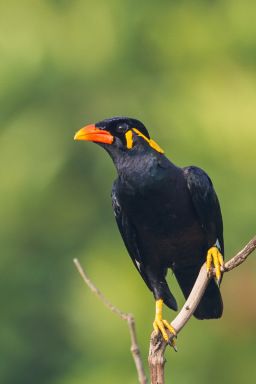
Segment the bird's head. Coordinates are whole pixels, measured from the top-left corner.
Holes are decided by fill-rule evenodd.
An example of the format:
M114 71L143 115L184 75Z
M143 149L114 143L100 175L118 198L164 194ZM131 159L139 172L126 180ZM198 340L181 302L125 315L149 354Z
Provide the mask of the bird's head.
M95 124L88 125L79 130L75 135L74 140L80 140L91 141L99 144L102 146L114 157L120 154L133 152L140 148L148 147L160 153L163 153L163 151L156 142L151 139L147 130L141 122L133 118L121 117L115 117L103 120Z

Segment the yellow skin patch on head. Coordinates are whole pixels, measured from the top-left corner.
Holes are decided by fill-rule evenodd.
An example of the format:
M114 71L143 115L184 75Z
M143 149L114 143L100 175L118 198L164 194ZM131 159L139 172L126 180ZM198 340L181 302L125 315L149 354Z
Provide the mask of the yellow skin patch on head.
M138 130L139 129L133 128L133 130L137 135L141 137L154 149L158 152L163 154L164 152L161 148L154 140L150 139L149 139Z
M163 154L164 152L160 146L152 139L149 140L149 145L158 152Z
M126 141L126 145L128 149L131 149L133 146L133 135L132 130L130 130L125 133Z

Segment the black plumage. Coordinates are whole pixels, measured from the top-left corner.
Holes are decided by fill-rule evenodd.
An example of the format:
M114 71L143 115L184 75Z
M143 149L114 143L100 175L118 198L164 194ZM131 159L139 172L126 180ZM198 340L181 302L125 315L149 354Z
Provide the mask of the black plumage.
M177 303L168 286L165 278L168 268L172 269L185 297L189 295L201 267L205 261L208 249L215 246L224 254L223 229L220 206L210 178L202 169L193 166L182 168L175 165L164 155L155 142L151 140L148 132L142 123L134 119L118 117L101 121L94 126L97 134L101 139L91 136L84 139L95 141L105 148L112 158L117 170L118 176L113 185L112 194L112 203L118 227L129 254L135 266L156 299L162 299L168 307L177 310ZM217 318L222 315L223 306L219 288L215 281L211 280L195 313L196 317L200 319ZM107 136L108 143L104 142L102 137L103 133L112 137L114 141Z

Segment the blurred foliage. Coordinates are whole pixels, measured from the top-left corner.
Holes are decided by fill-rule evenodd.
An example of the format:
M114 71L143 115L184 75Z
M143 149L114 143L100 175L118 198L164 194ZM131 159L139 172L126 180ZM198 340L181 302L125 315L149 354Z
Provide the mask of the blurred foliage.
M87 1L47 0L11 0L0 3L0 99L1 103L0 162L1 231L0 288L1 311L0 330L0 382L7 384L29 384L136 383L136 376L129 350L129 339L126 325L106 310L83 285L71 261L77 256L100 289L117 305L135 314L139 338L145 362L154 313L154 304L151 295L130 262L115 225L109 196L115 173L112 163L102 149L92 144L73 143L74 132L83 125L116 115L128 115L142 120L170 158L178 165L196 164L204 168L212 178L221 201L225 225L226 253L228 258L255 234L255 202L256 180L255 174L256 106L256 3L249 0L146 1L104 0ZM167 376L174 383L255 383L256 334L255 329L256 264L253 256L246 264L225 277L222 287L226 312L221 320L205 322L192 320L178 339L179 353L167 352L168 363ZM170 282L181 305L183 300L174 279L171 275ZM175 316L168 310L167 317Z

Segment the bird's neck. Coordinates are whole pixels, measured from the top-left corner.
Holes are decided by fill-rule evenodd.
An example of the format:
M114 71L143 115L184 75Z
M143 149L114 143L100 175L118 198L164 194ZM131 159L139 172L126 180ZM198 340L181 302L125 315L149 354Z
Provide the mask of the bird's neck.
M133 151L125 152L120 156L112 158L118 174L119 176L132 177L136 173L145 174L149 173L152 169L156 167L160 160L158 154L152 151L134 150Z
M147 189L156 188L161 188L166 179L171 180L173 175L174 179L178 168L163 155L153 150L151 151L133 152L127 152L121 156L112 158L116 167L119 179L125 188L130 189L146 191Z

